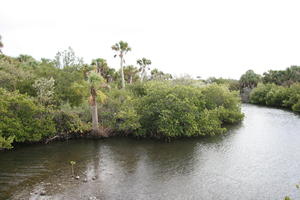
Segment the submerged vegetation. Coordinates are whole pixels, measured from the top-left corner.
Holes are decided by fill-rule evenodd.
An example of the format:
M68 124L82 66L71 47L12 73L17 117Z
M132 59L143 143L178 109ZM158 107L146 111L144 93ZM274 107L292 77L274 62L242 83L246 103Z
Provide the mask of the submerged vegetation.
M57 53L54 59L43 59L39 61L28 55L21 55L17 57L10 57L0 53L0 148L12 148L13 142L36 142L41 141L48 142L53 139L80 136L104 137L116 135L122 135L138 137L151 137L167 140L180 137L209 136L220 134L226 131L225 125L240 122L243 117L240 107L240 100L238 92L234 86L223 83L207 82L184 77L174 79L171 75L155 69L150 71L151 60L143 58L137 60L138 67L133 65L123 66L125 54L131 50L128 43L121 41L112 46L112 50L116 52L116 56L120 57L120 71L109 67L105 59L99 58L92 60L91 64L85 64L81 58L77 57L71 48Z

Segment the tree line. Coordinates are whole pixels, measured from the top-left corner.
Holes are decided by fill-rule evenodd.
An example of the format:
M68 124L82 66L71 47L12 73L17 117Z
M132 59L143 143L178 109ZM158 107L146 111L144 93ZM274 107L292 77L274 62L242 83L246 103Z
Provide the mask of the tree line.
M251 71L246 72L242 77L243 79L241 80L245 86L252 88L249 98L250 103L269 106L289 109L295 112L300 112L300 66L292 66L282 70L270 70L266 72L261 76Z
M127 42L121 41L111 46L112 56L120 60L120 69L116 70L108 65L104 58L93 59L90 64L84 63L83 59L77 56L72 48L57 53L53 60L44 58L37 60L28 55L20 55L16 58L1 54L0 58L0 148L12 148L14 143L48 142L55 139L78 137L104 137L118 135L138 137L151 137L169 140L173 138L212 135L220 134L226 131L225 124L237 123L242 120L243 116L240 109L240 100L238 92L229 90L227 86L214 83L209 83L187 77L173 78L171 74L165 73L155 68L150 71L151 60L146 58L137 59L136 65L125 65L126 55L132 50Z
M282 70L270 70L260 75L251 70L246 71L240 78L239 80L228 79L218 78L210 78L205 81L210 82L214 82L218 84L227 84L231 90L239 90L242 96L246 93L249 93L245 101L255 104L263 105L281 108L285 108L291 110L295 112L300 112L300 66L292 66Z

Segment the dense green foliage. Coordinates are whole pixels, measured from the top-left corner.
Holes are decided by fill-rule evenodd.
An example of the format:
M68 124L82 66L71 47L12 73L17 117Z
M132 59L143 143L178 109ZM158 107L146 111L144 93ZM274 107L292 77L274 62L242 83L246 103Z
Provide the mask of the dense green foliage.
M0 136L2 140L0 147L5 147L9 146L8 142L12 142L12 137L16 142L33 141L38 141L42 139L46 136L50 136L55 134L55 125L52 119L52 115L41 105L40 105L31 98L26 95L20 94L17 92L8 92L5 90L0 88L0 114L1 118L0 125Z
M0 55L0 144L0 148L11 148L12 142L35 142L48 139L58 134L66 134L70 133L83 132L89 129L89 124L85 121L81 120L79 113L75 113L71 110L63 111L66 104L74 106L82 105L87 95L85 91L79 91L87 86L81 83L84 81L84 74L78 66L68 66L61 69L56 67L55 62L45 59L38 61L27 55L21 55L16 58L9 57L4 55ZM76 86L80 85L80 89Z
M32 98L25 94L21 94L17 91L13 92L9 92L4 89L0 88L0 115L1 119L0 124L0 148L11 148L11 142L36 142L48 138L57 134L64 134L82 132L89 129L88 124L82 122L76 113L68 112L61 110L55 110L49 107L46 107L36 99Z
M292 66L284 70L270 70L264 73L262 77L256 74L252 70L248 70L241 78L240 81L242 96L245 88L254 88L251 92L249 96L250 103L269 106L286 108L292 110L296 112L300 112L300 66ZM252 82L252 84L249 83Z
M186 137L202 135L211 135L220 134L226 130L221 126L225 123L235 123L241 120L243 116L240 111L238 94L230 92L227 88L223 86L211 85L200 88L198 87L181 85L163 84L160 82L149 82L145 87L146 92L142 96L138 102L138 113L140 116L141 129L136 133L139 135L143 135L161 137Z
M240 83L241 88L252 88L256 87L259 82L260 82L261 78L262 77L258 74L257 74L252 70L247 70L249 71L245 71L247 72L241 76L239 81Z
M14 142L27 142L48 141L59 136L68 137L74 133L87 134L93 130L101 136L118 135L129 135L137 137L151 137L167 139L182 137L203 136L210 136L223 133L226 129L224 125L240 122L243 117L240 108L237 81L224 79L219 81L206 82L188 77L173 79L171 75L155 69L147 74L151 61L144 58L137 61L139 67L131 65L125 66L118 70L109 67L105 59L99 58L92 60L90 65L84 64L82 59L76 56L72 48L57 53L55 59L42 59L38 61L27 55L21 55L15 58L0 54L0 148L11 148ZM113 46L112 48L122 60L125 53L131 50L127 43L121 41Z
M251 93L250 96L250 102L256 104L272 106L277 107L282 107L290 109L296 112L300 112L300 83L295 83L288 87L280 86L273 84L259 84L258 87L254 88Z
M204 82L209 83L216 83L222 85L227 85L227 87L228 87L230 91L236 91L240 90L240 82L237 80L233 79L229 79L219 78L211 77L209 78Z
M240 100L237 92L230 92L226 86L220 86L215 84L199 87L191 85L184 85L166 81L149 81L143 84L137 84L133 85L127 90L111 90L107 100L99 109L100 120L103 125L113 131L122 134L143 137L169 138L212 135L221 134L226 130L223 125L227 124L236 123L242 120L243 116L240 110Z
M288 86L292 85L292 84L300 81L300 67L298 66L292 66L284 70L269 70L269 71L264 73L262 79L263 83L273 83L279 85Z

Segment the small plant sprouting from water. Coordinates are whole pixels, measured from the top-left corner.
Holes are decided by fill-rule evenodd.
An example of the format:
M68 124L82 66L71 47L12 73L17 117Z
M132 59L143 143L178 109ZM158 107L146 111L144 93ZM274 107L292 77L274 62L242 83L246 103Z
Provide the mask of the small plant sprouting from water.
M75 176L74 171L74 165L77 163L74 161L70 161L70 162L72 173L73 178Z

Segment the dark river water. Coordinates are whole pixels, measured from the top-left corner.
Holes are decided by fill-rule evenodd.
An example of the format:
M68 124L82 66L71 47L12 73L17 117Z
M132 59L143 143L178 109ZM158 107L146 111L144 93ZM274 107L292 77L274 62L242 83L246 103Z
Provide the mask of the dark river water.
M114 138L103 140L76 140L42 145L20 146L11 151L0 152L0 199L105 199L144 199L158 199L233 200L281 200L287 195L295 199L300 199L300 191L294 186L300 182L300 116L287 111L250 105L243 105L243 111L246 117L240 125L232 127L226 135L209 138L185 139L167 143L150 140L138 140L127 138ZM76 175L80 176L79 180L71 178L71 171L70 160L76 161L74 168ZM41 196L40 191L46 191L45 195Z

